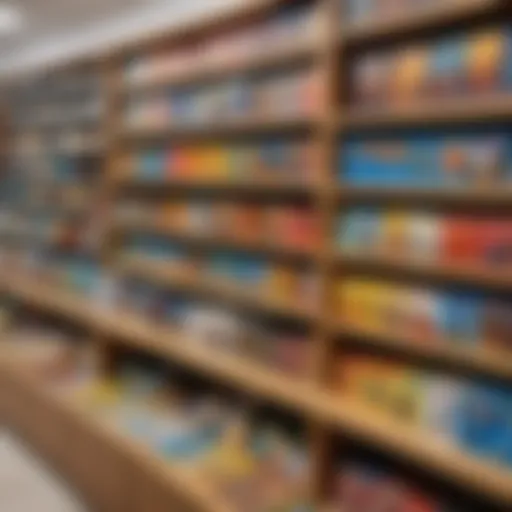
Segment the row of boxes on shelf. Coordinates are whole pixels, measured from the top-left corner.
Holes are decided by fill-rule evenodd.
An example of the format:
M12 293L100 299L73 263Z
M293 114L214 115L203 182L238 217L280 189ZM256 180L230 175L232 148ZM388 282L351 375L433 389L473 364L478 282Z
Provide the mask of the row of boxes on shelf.
M379 256L432 263L465 265L512 270L512 219L439 214L430 212L398 209L383 209L368 207L349 210L341 219L337 237L339 246L343 252Z
M321 105L321 82L319 73L311 71L270 77L257 81L249 81L240 79L195 88L156 94L150 98L133 98L128 101L126 112L126 125L133 129L160 129L168 127L201 126L210 123L216 124L229 121L243 121L296 118L317 113Z
M389 49L370 52L361 56L359 60L354 64L352 90L355 104L363 108L406 108L412 105L419 105L425 100L454 99L506 92L512 88L512 69L511 64L512 48L510 26L474 31L469 34L447 36L422 44L415 43Z
M195 474L205 481L237 510L298 512L312 510L308 507L309 451L302 432L284 426L271 416L251 411L228 397L203 389L193 390L171 372L149 364L142 364L136 359L121 361L114 376L108 380L102 378L98 369L94 370L94 359L83 349L72 347L62 338L46 344L44 334L38 348L34 332L28 334L29 351L37 350L39 357L28 357L29 364L46 388L54 393L57 398L70 401L98 421L106 423L130 439L136 440L158 456L172 464L181 463L194 470ZM23 336L17 334L13 343L5 343L14 353L23 350Z
M463 344L469 347L482 347L501 350L512 350L512 304L510 300L491 297L475 293L452 290L438 290L375 280L361 278L348 280L341 284L338 292L339 308L342 320L350 325L363 330L392 336L409 337L411 343L435 343L446 342Z
M450 187L474 187L499 186L512 183L512 158L510 137L502 132L488 133L418 133L414 135L403 135L376 137L351 140L339 155L339 179L349 185L362 186L435 188Z
M281 183L313 182L319 173L318 154L314 145L306 141L280 139L276 138L256 143L222 144L211 144L200 143L193 145L178 145L167 148L158 148L127 155L123 174L145 180L167 180L209 182L237 181Z
M226 66L237 65L261 57L267 56L269 52L283 52L295 48L299 45L310 43L317 34L317 19L311 7L297 7L293 6L284 9L270 20L242 29L193 44L152 55L134 58L126 65L125 78L130 86L158 83L198 71L213 70Z
M181 233L196 237L224 237L234 241L254 243L268 243L276 247L310 249L316 248L319 240L319 221L310 207L267 204L196 200L175 200L162 205L152 206L141 203L126 203L121 205L116 214L121 225L136 226L141 224L146 228L169 229L169 233Z
M274 263L262 258L257 258L230 251L216 252L209 258L201 262L182 248L170 243L149 240L145 236L141 245L137 243L127 246L121 255L121 261L128 264L128 272L132 271L131 264L136 263L135 272L140 272L143 266L147 266L149 272L153 268L176 278L176 285L182 284L185 280L192 279L191 286L205 278L228 293L233 292L242 294L249 299L260 300L269 299L277 305L299 307L312 312L317 308L319 301L319 282L316 274L310 269L287 263ZM89 296L98 296L98 300L107 307L112 304L111 293L111 281L98 265L92 252L84 250L81 244L78 251L64 247L43 247L36 245L22 249L3 246L0 256L5 268L22 268L24 272L29 272L64 288L68 288Z
M214 279L219 277L219 283L248 287L248 293L269 297L277 301L290 302L308 309L315 309L319 299L318 280L316 275L308 268L304 268L288 263L272 262L264 258L233 251L214 251L201 261L183 247L160 237L133 236L125 245L122 257L129 262L134 260L145 262L149 265L159 265L161 269L180 277L187 276L195 276L199 273L209 275Z
M343 12L351 23L361 23L391 21L396 19L400 19L428 12L435 12L448 5L463 5L465 0L381 0L340 0L343 8Z
M338 366L334 383L335 388L344 396L358 401L375 410L391 416L403 422L420 426L427 432L433 432L441 439L453 442L474 455L512 467L512 388L503 385L467 380L424 371L402 363L390 362L373 356L353 355L345 358Z
M269 321L241 314L228 307L223 307L163 290L138 280L130 279L120 283L118 293L118 306L120 310L136 317L148 319L159 324L163 324L175 329L181 340L180 344L186 343L200 347L244 357L284 373L302 378L308 370L310 346L307 336L296 328L276 324Z

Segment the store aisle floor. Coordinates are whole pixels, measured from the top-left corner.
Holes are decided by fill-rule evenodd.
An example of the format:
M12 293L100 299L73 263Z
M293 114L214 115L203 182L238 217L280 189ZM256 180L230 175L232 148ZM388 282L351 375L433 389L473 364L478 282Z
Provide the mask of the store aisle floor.
M5 512L86 512L87 508L81 504L79 499L39 460L18 440L6 431L0 430L0 511Z

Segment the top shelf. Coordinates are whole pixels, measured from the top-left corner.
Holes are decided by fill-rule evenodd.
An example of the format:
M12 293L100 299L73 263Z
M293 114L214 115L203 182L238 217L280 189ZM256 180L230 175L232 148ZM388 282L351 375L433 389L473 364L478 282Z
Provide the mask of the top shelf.
M341 45L346 46L364 45L378 43L389 38L425 30L440 29L473 20L478 20L488 14L492 14L505 3L500 0L463 0L443 6L420 10L419 14L408 15L395 19L388 19L358 23L352 23L342 29ZM150 92L155 90L226 78L226 76L259 73L279 68L303 64L313 59L320 47L313 39L285 48L235 61L223 63L205 62L189 71L170 76L165 76L130 85L121 85L117 92L122 96ZM258 3L258 8L242 9L231 15L232 19L255 18L260 17L267 11L277 8L284 1L273 0ZM202 25L192 26L190 31L200 33L210 28L217 22L211 21ZM223 17L225 24L228 17Z
M486 16L494 13L507 3L501 0L461 0L457 2L446 2L445 6L420 9L418 13L413 15L405 15L394 19L372 20L366 22L354 23L343 28L340 40L342 45L351 47L356 46L378 44L385 41L398 38L412 34L433 32L449 28L473 21L480 20Z

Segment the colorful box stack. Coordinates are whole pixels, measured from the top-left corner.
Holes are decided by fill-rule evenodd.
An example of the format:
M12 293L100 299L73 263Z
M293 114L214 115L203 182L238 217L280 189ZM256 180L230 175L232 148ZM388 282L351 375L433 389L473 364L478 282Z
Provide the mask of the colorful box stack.
M355 278L339 284L338 303L340 318L343 322L356 328L376 333L410 339L411 343L434 343L442 342L461 343L469 346L508 351L512 351L512 305L509 300L490 297L476 293L471 293L454 290L438 290L369 279Z
M372 255L439 264L495 269L507 272L512 272L512 219L480 217L394 209L385 209L362 207L350 210L340 220L337 237L339 247L343 252L364 255Z
M400 363L388 361L371 356L345 356L336 370L333 385L341 395L360 402L367 406L402 422L423 428L477 456L497 462L512 468L512 390L509 386L469 380L437 374Z
M299 304L303 307L312 310L318 308L319 298L318 281L314 272L309 269L302 269L293 264L276 262L264 258L228 250L213 252L206 257L203 264L181 245L176 244L163 237L144 235L134 235L126 241L123 252L123 257L129 262L145 262L153 266L158 265L161 270L175 273L177 277L185 275L191 276L201 270L207 275L214 278L219 278L219 286L223 281L232 285L243 287L250 285L251 293L280 302L292 304Z
M359 58L353 70L352 91L354 105L360 108L395 110L423 104L427 99L435 102L510 92L512 88L512 41L510 27L504 26L457 35L446 36L435 41L422 44L412 44L365 54Z
M319 299L318 280L313 272L294 267L289 264L283 264L265 259L225 250L214 255L207 264L209 273L226 281L249 287L252 292L260 293L264 296L279 302L298 305L310 310L314 310L318 307Z
M313 115L318 112L322 105L321 84L320 75L312 71L303 71L281 76L274 76L257 81L250 81L239 79L217 84L155 94L150 98L131 98L126 111L126 125L133 129L160 129L168 127L197 127L230 122L296 118Z
M317 150L311 142L274 138L256 143L223 144L217 143L173 146L169 148L157 148L130 155L126 162L126 176L148 181L168 181L207 183L241 182L278 184L311 183L318 179L319 168Z
M512 139L504 133L489 133L450 134L438 133L419 133L414 136L407 135L391 137L387 136L364 139L353 139L347 145L344 152L340 153L339 172L339 180L346 185L391 188L405 187L422 189L457 188L469 188L480 189L493 186L498 187L512 185L512 155L511 151Z
M168 229L170 234L182 234L194 237L218 237L242 243L263 243L282 248L311 250L316 247L319 240L319 223L314 211L306 206L269 205L265 203L234 202L191 199L186 201L176 200L149 206L131 202L120 205L117 214L118 221L126 226L141 224L147 228Z

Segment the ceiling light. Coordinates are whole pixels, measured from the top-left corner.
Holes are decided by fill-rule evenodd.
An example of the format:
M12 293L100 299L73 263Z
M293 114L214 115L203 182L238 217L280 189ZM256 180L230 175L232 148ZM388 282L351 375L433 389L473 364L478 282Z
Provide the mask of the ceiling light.
M22 17L20 11L12 6L8 4L0 3L0 36L4 35L8 35L18 31L21 27L22 23Z

